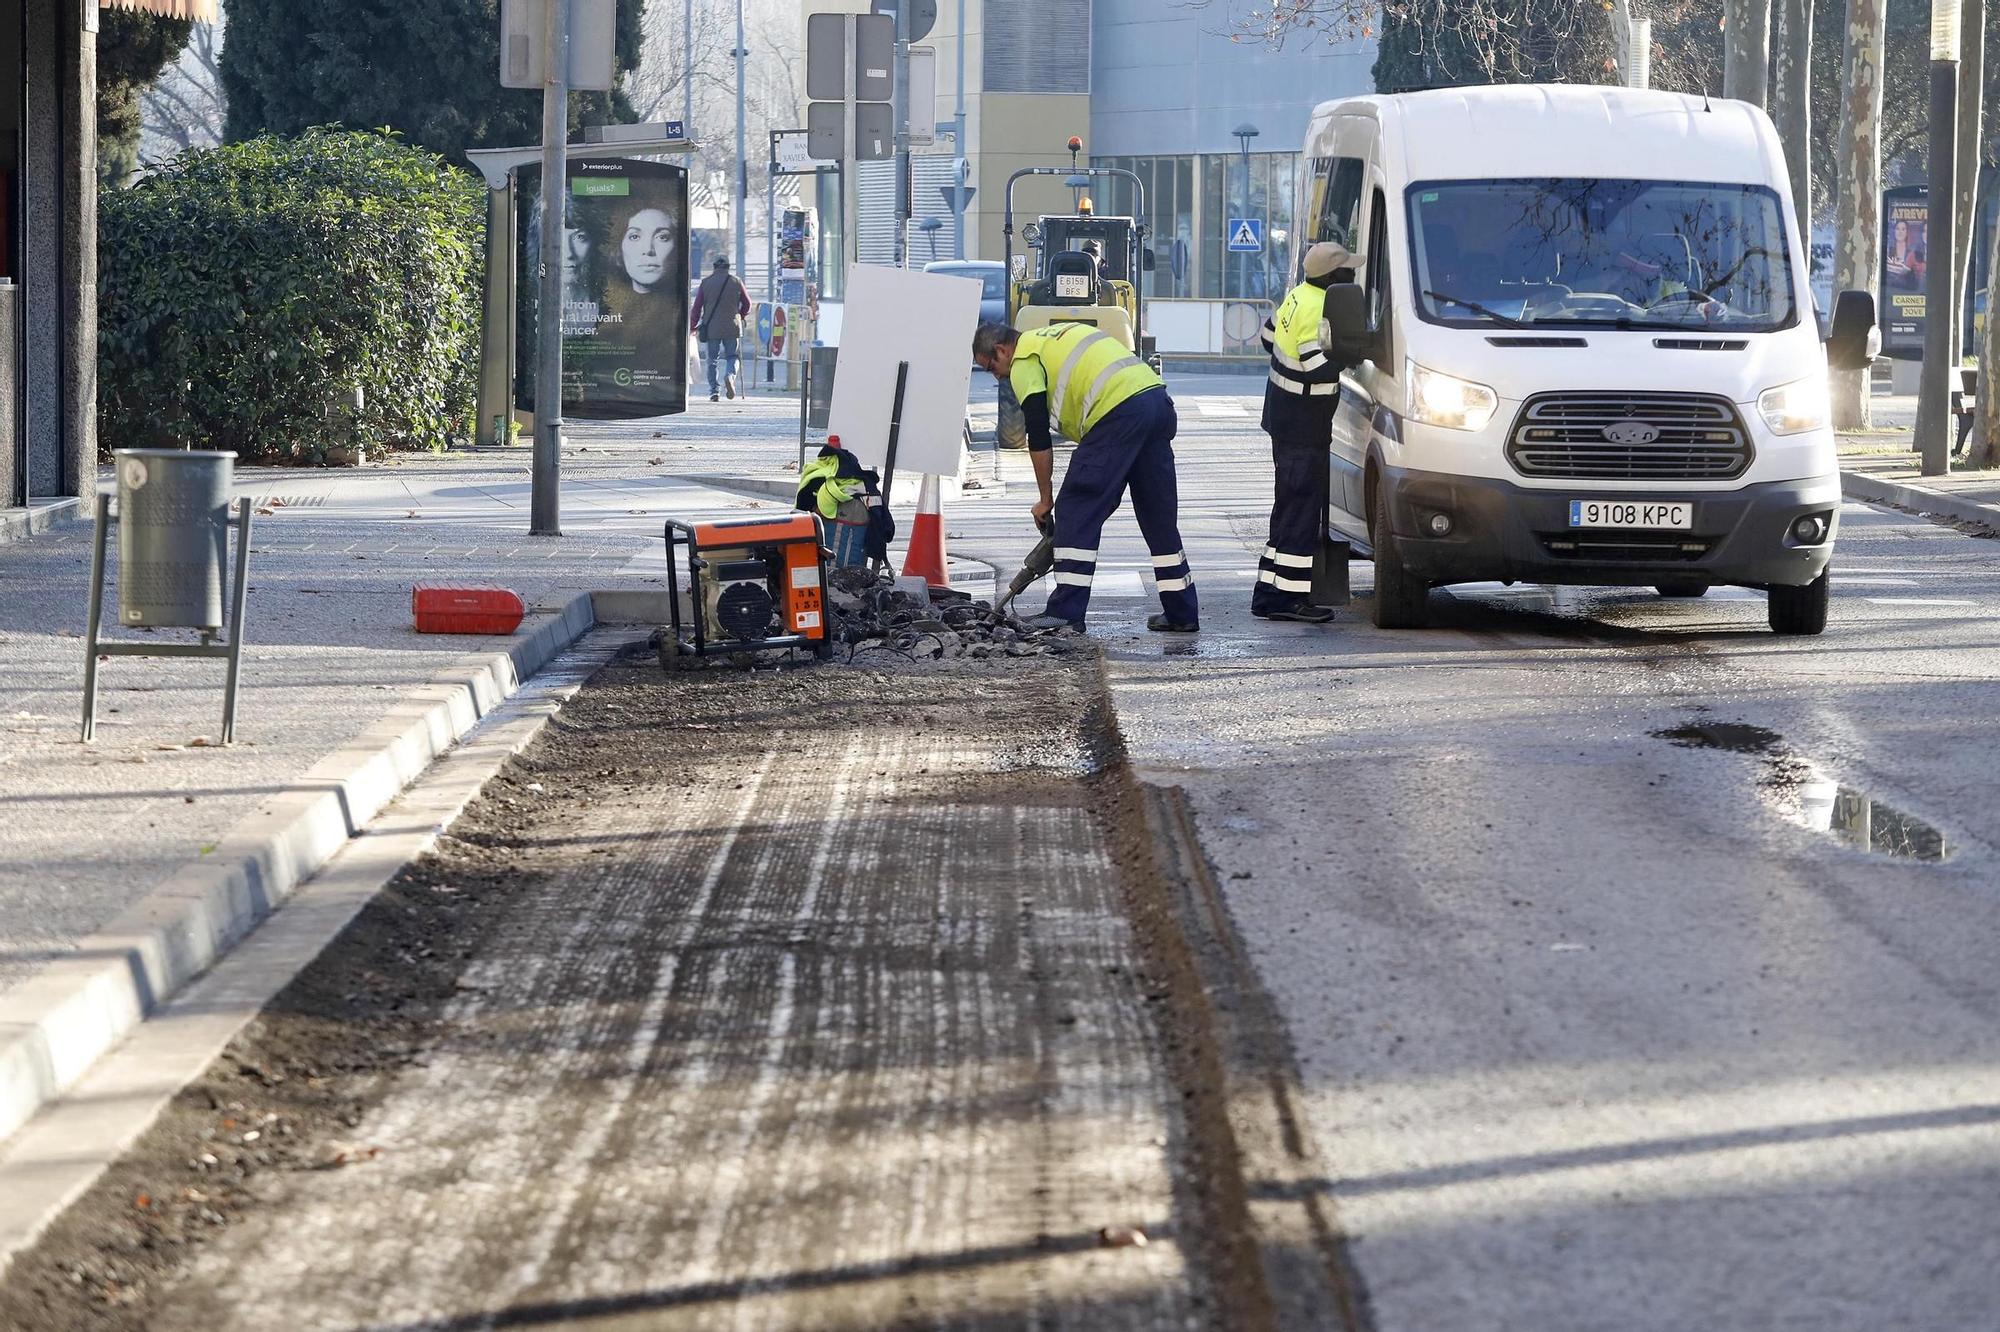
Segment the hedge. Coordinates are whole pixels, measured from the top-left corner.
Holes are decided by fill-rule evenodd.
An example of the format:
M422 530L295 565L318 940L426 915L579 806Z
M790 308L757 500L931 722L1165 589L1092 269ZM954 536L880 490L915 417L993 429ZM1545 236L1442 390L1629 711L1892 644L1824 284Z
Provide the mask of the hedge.
M295 138L266 137L186 154L132 188L103 195L100 218L100 433L105 448L151 445L225 449L247 459L318 462L348 431L328 429L327 407L359 386L365 398L358 433L366 448L440 448L471 436L484 250L484 192L475 178L386 134L317 129Z

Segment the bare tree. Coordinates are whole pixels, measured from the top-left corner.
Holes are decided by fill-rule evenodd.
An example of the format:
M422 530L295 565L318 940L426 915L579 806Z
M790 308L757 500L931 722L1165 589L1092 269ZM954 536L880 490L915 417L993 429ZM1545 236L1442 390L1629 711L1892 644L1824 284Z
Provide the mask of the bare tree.
M1996 382L2000 379L2000 314L1992 307L1991 292L1995 274L2000 272L1994 265L2000 265L2000 228L1996 228L1992 250L1989 257L1989 302L1985 325L1978 349L1982 380L1977 398L1977 423L1969 448L1968 463L1975 468L2000 467L2000 402L1996 402Z
M1835 264L1835 290L1862 289L1881 295L1878 274L1881 204L1881 130L1887 11L1886 0L1848 0L1844 55L1844 108L1840 119ZM1865 429L1870 422L1869 370L1836 372L1832 377L1834 423L1837 429Z
M190 148L214 146L222 141L227 105L220 74L220 60L224 38L222 22L193 24L189 41L178 60L141 94L142 133L140 159L142 166L151 168Z
M1750 102L1762 107L1769 104L1768 76L1771 54L1771 0L1725 0L1723 96Z
M1955 181L1955 234L1959 239L1953 285L1951 357L1953 366L1958 365L1964 341L1963 327L1966 291L1973 265L1972 260L1977 243L1975 211L1981 161L1981 133L1987 0L1961 0L1961 37L1956 128Z
M1811 65L1814 0L1779 0L1774 49L1774 116L1786 156L1798 219L1809 245L1814 214L1811 161Z

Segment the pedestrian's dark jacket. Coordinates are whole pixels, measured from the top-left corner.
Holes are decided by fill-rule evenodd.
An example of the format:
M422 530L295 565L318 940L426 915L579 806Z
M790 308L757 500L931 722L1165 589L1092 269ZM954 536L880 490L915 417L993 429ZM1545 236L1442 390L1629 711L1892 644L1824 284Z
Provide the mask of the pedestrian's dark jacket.
M749 315L751 307L743 284L731 272L713 272L701 283L691 311L690 328L702 343L739 339L741 335L741 320Z

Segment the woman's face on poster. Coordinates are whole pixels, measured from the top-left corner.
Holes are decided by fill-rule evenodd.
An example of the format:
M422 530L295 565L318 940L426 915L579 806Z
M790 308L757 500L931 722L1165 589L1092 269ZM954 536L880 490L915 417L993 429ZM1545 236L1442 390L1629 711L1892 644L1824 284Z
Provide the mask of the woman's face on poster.
M660 209L640 209L627 222L622 238L622 254L625 270L636 292L650 292L664 279L673 250L673 234L670 218Z
M586 267L591 253L592 243L588 233L574 226L565 227L563 255L563 273L566 278L572 278Z

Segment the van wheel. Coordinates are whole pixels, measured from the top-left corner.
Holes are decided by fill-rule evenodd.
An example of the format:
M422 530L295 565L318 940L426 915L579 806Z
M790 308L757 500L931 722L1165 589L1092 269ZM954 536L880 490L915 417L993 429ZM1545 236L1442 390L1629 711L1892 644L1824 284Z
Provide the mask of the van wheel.
M1000 448L1020 450L1027 448L1027 442L1024 414L1009 384L1004 380L998 385L998 413L996 433L996 442Z
M1768 620L1772 632L1783 635L1818 635L1826 628L1830 598L1830 571L1826 571L1804 586L1771 586L1768 590Z
M1662 598L1698 598L1706 595L1711 585L1706 581L1691 579L1665 581L1654 586L1657 592Z
M1424 628L1428 625L1429 583L1408 573L1392 542L1386 486L1377 486L1369 534L1374 551L1375 587L1372 620L1377 629Z

